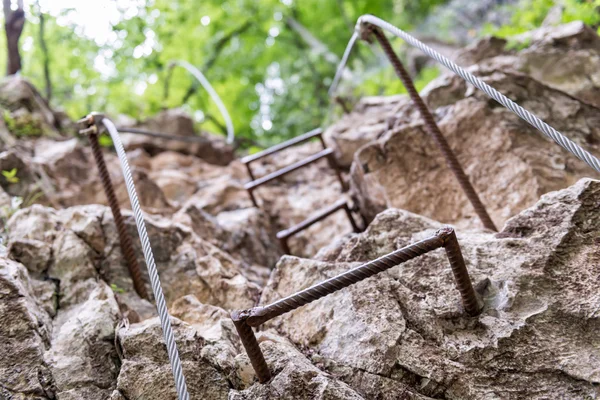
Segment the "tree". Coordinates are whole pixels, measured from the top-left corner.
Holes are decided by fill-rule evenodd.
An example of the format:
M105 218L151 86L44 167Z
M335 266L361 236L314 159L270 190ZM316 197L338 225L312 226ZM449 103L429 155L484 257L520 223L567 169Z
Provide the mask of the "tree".
M19 48L19 42L25 23L25 16L23 0L17 0L16 3L17 8L13 11L12 7L13 3L11 0L3 0L3 8L5 20L5 30L7 42L8 57L7 68L7 75L12 75L21 70L21 58Z

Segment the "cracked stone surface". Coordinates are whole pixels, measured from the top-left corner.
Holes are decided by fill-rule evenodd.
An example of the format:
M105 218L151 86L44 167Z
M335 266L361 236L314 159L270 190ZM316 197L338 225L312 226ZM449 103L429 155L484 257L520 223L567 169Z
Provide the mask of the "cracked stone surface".
M600 180L583 179L568 189L547 194L535 205L512 218L498 234L463 231L457 235L472 278L487 305L480 316L470 319L463 312L446 257L442 250L435 251L278 318L267 324L310 353L313 360L366 396L385 396L389 387L401 387L414 394L436 398L467 399L492 398L594 398L599 395L600 367L597 315L600 305L595 283L600 275L598 244L600 221L596 211L600 205ZM284 257L279 263L262 295L261 303L266 304L352 267L354 262L364 262L431 235L441 224L403 210L391 209L379 214L365 233L353 236L338 248L323 250L318 257L323 261Z

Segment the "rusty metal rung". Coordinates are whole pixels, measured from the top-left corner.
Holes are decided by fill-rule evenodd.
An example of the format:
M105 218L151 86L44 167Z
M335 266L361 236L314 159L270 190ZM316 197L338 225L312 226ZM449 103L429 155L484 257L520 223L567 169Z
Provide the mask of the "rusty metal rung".
M473 288L454 230L450 226L439 230L435 235L397 250L393 252L342 273L289 296L262 307L255 307L251 309L232 312L231 317L261 384L271 380L271 374L251 327L256 327L276 317L284 314L357 283L391 268L439 248L444 247L466 312L469 316L477 316L483 311L483 303L479 295Z
M304 142L308 141L314 137L321 136L322 132L322 128L317 128L304 134L264 150L255 154L244 157L240 160L242 163L247 164L270 155L281 151L285 149Z
M354 232L360 232L360 230L352 215L350 208L346 199L341 199L333 204L323 209L317 214L287 229L281 231L277 233L277 237L279 240L283 249L286 254L291 254L288 243L288 239L294 235L306 229L316 223L324 219L338 211L343 209L345 212L353 228Z
M319 152L312 155L306 158L288 166L245 184L245 190L251 190L263 185L271 181L281 177L296 170L313 163L323 158L328 156L333 153L333 149L324 149Z

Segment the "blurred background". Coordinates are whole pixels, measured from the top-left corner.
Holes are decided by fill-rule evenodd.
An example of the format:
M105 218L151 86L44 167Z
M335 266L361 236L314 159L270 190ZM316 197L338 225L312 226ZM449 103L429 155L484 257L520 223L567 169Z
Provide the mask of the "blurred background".
M171 60L185 60L197 67L206 75L230 112L238 137L246 138L247 147L260 147L276 143L324 124L342 110L330 101L327 91L358 16L368 13L381 17L436 47L449 52L490 34L507 37L544 25L580 20L598 29L600 0L422 0L351 1L337 0L207 0L200 2L189 0L2 0L6 34L0 38L0 61L0 68L10 73L19 73L36 85L54 108L62 109L74 120L93 110L102 110L113 116L124 115L140 120L165 108L182 107L188 111L202 130L225 134L224 121L208 95L184 69L174 69L169 80L168 65ZM403 89L377 48L360 43L353 52L339 93L350 105L362 96L401 93ZM394 43L407 59L419 89L440 73L437 66L423 62L398 42ZM20 65L14 62L15 52L20 59Z

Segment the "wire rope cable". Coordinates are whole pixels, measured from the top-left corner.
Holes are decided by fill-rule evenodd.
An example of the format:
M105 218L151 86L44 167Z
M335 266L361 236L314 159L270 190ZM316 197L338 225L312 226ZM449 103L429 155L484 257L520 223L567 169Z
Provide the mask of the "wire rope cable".
M600 173L600 160L595 156L552 127L535 115L522 107L486 83L414 37L386 21L369 14L359 17L355 31L348 44L329 91L331 97L336 90L348 57L356 41L355 36L359 36L363 24L370 24L378 27L402 39L410 45L419 49L427 55L434 59L466 81L479 89L535 128L543 134L587 164L596 171Z
M341 60L340 61L339 65L329 90L327 94L331 97L333 97L338 85L351 52L355 44L359 37L358 33L355 30L348 43Z
M225 121L227 133L227 143L233 143L235 136L233 124L229 114L221 99L208 80L201 71L186 61L180 60L174 60L170 64L179 66L185 69L198 80L203 87L208 93L217 106Z
M179 400L189 400L189 396L183 371L172 328L164 294L161 287L160 281L145 224L143 215L134 184L132 175L126 154L118 132L113 122L106 118L102 118L102 122L109 133L116 149L135 219L136 224L142 247L155 300L171 366L175 381L175 385Z

